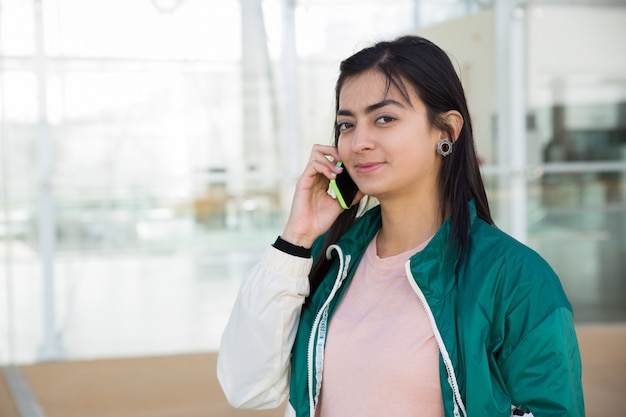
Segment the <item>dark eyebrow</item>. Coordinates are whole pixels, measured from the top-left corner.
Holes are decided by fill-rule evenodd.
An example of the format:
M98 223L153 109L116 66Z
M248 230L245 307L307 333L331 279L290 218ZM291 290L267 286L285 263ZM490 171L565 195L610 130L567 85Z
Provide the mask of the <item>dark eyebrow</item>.
M365 113L368 114L373 112L380 108L384 107L388 105L394 105L402 108L406 108L402 103L395 100L390 99L386 99L376 103L370 105L365 108ZM337 116L355 116L351 111L343 109L339 109L337 112Z

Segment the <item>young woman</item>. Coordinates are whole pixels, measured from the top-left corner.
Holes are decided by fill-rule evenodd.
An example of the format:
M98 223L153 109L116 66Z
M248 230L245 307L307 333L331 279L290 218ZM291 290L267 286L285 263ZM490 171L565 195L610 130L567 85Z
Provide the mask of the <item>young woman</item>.
M335 146L314 145L308 165L297 183L290 214L282 234L243 283L223 337L218 362L218 378L231 405L243 408L273 408L288 400L286 415L302 417L407 416L584 416L580 357L569 303L554 272L540 256L494 227L475 154L470 119L461 83L447 55L429 40L408 36L370 46L342 62L336 89ZM347 173L360 189L349 210L344 210L328 193L329 181Z

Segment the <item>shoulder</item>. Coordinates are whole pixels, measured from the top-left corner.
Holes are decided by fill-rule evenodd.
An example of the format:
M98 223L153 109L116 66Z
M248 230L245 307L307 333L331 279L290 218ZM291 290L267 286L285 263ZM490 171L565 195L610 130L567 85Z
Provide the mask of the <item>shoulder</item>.
M484 262L488 261L500 266L510 273L531 272L537 274L557 276L546 260L537 252L528 246L522 243L500 229L477 218L472 227L471 236L471 246L469 256L476 262L481 260Z
M571 309L559 278L547 261L537 252L496 227L488 224L479 219L472 225L471 246L464 266L470 285L479 286L489 286L498 291L502 301L508 301L512 305L519 303L541 304L546 314L555 308L564 307Z
M572 308L558 276L545 259L535 251L497 228L482 221L472 227L472 243L458 278L459 300L466 315L471 318L479 317L489 323L491 337L498 341L502 358L506 358L513 352L517 350L524 340L530 341L534 337L549 339L553 333L561 331L567 326L573 326L573 313Z

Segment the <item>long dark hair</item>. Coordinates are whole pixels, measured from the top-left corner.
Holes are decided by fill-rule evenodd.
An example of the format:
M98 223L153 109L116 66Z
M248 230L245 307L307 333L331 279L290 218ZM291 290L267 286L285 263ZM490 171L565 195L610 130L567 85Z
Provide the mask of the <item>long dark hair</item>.
M456 110L462 115L464 123L459 135L453 146L454 151L443 159L438 179L440 215L442 222L450 216L450 242L458 261L463 258L469 244L470 216L468 202L474 200L478 216L488 223L493 224L475 150L470 117L462 84L447 54L431 41L418 36L404 36L391 41L380 42L360 51L342 62L335 90L336 112L338 108L340 92L346 80L370 70L377 70L387 78L387 88L396 88L409 101L408 88L412 87L417 95L425 104L429 121L433 126L448 133L449 138L453 138L453 128L447 124L443 114L451 110ZM355 222L358 207L353 207L340 215L328 231L321 251L314 264L310 274L311 295L327 273L331 262L325 258L326 248L337 241ZM336 147L340 133L335 127L334 135Z

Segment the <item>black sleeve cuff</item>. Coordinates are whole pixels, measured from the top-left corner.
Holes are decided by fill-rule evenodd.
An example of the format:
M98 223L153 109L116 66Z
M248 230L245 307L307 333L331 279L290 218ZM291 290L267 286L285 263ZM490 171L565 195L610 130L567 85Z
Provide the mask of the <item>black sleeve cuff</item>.
M287 254L299 257L306 258L311 258L311 248L306 248L302 246L298 246L284 240L280 237L279 235L273 245L273 247Z

